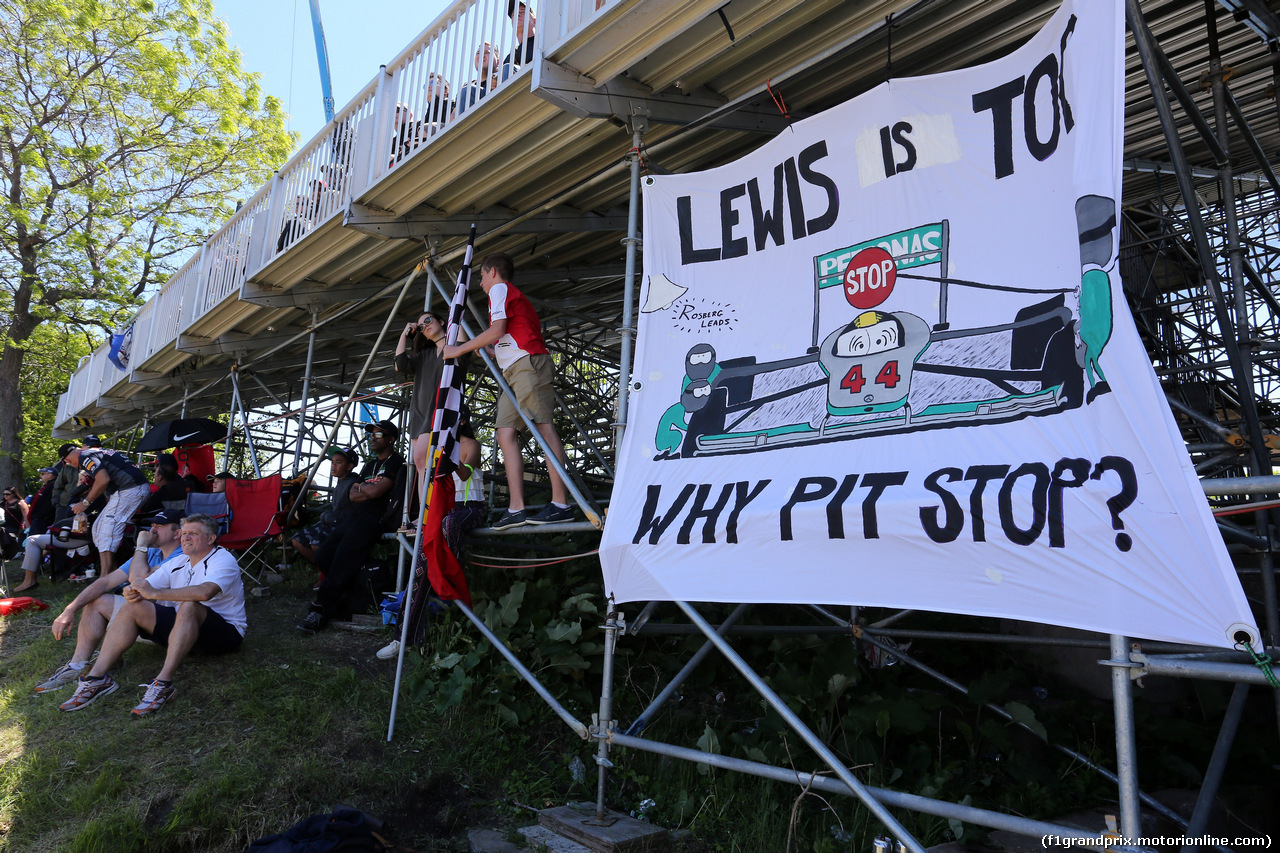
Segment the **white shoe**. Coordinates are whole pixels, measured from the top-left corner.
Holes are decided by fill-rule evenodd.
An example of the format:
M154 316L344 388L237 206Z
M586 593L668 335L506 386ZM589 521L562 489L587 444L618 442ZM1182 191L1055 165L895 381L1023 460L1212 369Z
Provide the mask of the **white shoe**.
M376 657L381 660L388 660L397 657L400 649L400 640L393 640L376 653Z

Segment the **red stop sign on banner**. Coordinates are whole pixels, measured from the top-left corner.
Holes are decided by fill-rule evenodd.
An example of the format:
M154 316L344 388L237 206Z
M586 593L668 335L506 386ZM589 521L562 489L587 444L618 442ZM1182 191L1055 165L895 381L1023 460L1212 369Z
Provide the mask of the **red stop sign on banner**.
M891 255L881 247L875 246L860 250L849 262L844 272L843 285L846 299L853 307L864 310L876 307L886 300L892 292L896 281L896 265Z

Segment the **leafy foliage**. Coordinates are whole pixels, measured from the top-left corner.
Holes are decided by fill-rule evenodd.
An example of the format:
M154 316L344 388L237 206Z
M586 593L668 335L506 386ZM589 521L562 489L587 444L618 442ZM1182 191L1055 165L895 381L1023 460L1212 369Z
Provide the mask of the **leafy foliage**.
M4 199L0 213L0 479L18 477L21 458L22 400L18 391L32 334L42 323L53 322L64 330L110 329L129 312L145 292L163 282L210 230L232 213L236 194L260 184L287 156L291 143L278 101L262 95L255 76L244 71L209 0L104 0L90 3L61 0L13 0L0 7L0 175Z

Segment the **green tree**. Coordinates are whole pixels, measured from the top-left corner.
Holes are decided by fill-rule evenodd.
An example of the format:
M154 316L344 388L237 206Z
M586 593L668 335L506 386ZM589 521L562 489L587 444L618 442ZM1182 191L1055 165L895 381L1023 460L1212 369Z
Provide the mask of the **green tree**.
M235 197L261 184L288 155L294 141L285 130L279 101L262 95L255 75L244 71L209 0L3 0L0 13L0 319L0 482L16 481L23 475L23 369L42 323L58 324L68 335L96 328L107 331L180 264L214 227L230 215Z
M53 438L51 434L60 394L66 390L67 378L74 371L80 358L92 352L93 343L87 334L68 332L61 324L45 323L36 328L27 342L20 387L23 425L20 438L26 464L24 473L28 484L35 484L37 470L53 463L62 440Z

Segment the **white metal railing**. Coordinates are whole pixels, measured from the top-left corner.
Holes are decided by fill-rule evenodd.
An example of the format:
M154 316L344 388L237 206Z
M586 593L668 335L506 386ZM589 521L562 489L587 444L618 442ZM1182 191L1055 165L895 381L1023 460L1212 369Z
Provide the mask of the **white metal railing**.
M103 392L109 391L122 382L129 379L134 360L139 356L142 345L148 337L157 302L153 298L143 305L128 324L117 330L117 334L125 334L129 336L122 348L123 361L126 365L126 369L104 370Z
M96 403L100 381L95 362L99 359L96 351L82 358L72 383L76 393L76 412L81 413L87 408Z
M131 366L137 366L174 344L179 334L217 306L238 297L246 281L261 268L294 247L319 226L342 213L349 201L395 170L472 111L488 96L507 85L540 54L546 40L557 41L581 27L607 0L456 0L376 77L205 243L148 304L147 322L136 327ZM97 401L104 375L110 388L118 377L104 372L105 348L84 360L70 379L66 416L72 418ZM545 6L550 30L540 19Z
M544 31L548 37L548 41L544 48L558 44L577 30L607 4L606 0L547 0L544 7L546 14L543 21Z
M161 289L151 301L155 307L146 337L139 343L135 341L135 353L130 365L136 369L153 356L171 346L177 337L180 327L184 302L192 303L200 278L202 252L197 252Z
M272 183L272 202L269 215L264 223L265 234L255 236L255 243L261 246L258 268L290 248L316 227L342 212L351 193L358 137L363 126L372 120L376 93L375 80L316 138L287 164Z
M92 396L88 399L91 406L104 393L126 374L118 368L108 357L110 350L110 339L109 339L95 351L90 376L90 392Z
M189 301L184 298L184 308L181 329L186 329L207 312L233 296L237 297L247 278L250 259L250 244L256 220L265 216L274 184L269 183L237 211L229 221L206 244L203 250L204 260L201 276L195 287L194 298Z
M71 392L69 387L67 391L60 394L54 424L55 428L61 426L70 420L75 415L71 410Z

